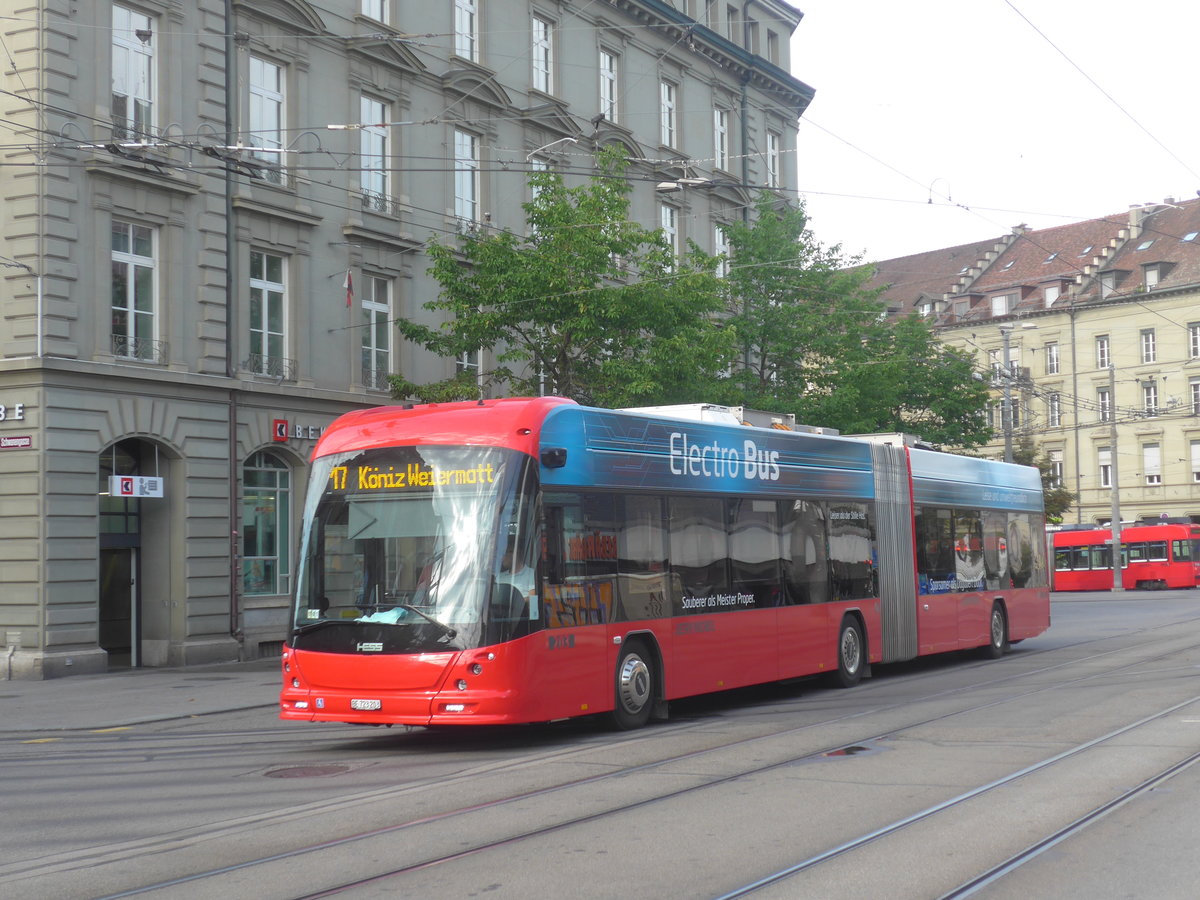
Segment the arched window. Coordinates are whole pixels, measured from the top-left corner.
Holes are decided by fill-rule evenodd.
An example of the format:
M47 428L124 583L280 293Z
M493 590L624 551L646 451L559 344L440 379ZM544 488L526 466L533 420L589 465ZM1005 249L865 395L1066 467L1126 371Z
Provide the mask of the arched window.
M286 464L272 453L259 452L250 457L243 470L243 511L242 518L243 590L245 594L285 594L289 591L290 499L290 471Z

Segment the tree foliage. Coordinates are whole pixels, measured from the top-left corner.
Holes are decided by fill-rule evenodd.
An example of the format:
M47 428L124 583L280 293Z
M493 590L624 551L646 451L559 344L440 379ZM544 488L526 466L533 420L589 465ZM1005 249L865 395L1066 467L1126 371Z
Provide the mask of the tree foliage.
M717 261L693 248L679 260L660 232L630 221L625 161L613 149L598 154L598 174L579 187L567 187L555 172L539 172L530 177L534 198L524 205L527 222L524 236L507 230L464 233L455 247L433 244L431 273L441 286L439 297L424 308L444 315L444 324L434 327L406 319L397 322L402 335L435 353L452 358L483 348L496 361L486 380L514 394L552 393L603 406L689 401L698 375L710 377L730 361L732 334L715 319L721 308L713 272ZM425 400L475 397L479 391L475 378L462 376L421 386L394 377L393 394Z
M1037 447L1030 435L1024 434L1018 437L1013 447L1013 461L1019 464L1036 467L1039 471L1042 483L1046 518L1048 522L1057 524L1062 522L1066 513L1073 505L1078 496L1057 482L1051 461L1047 455Z
M964 353L939 345L927 323L916 317L889 319L876 291L867 287L872 271L843 256L839 246L824 247L810 231L804 208L781 206L766 193L758 200L755 219L726 229L733 258L727 282L730 322L741 339L744 365L727 381L724 396L749 407L795 413L801 421L838 428L845 433L907 431L933 442L973 448L991 437L985 422L986 386L974 377L972 360Z

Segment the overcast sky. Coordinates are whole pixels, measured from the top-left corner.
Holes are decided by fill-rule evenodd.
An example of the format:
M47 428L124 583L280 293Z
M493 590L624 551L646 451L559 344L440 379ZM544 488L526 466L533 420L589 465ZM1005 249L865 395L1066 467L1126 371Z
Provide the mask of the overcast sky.
M788 0L805 14L792 39L792 73L817 91L799 125L798 182L815 235L825 245L841 243L846 254L885 259L999 236L1021 222L1040 229L1102 216L1168 197L1194 199L1200 189L1200 81L1194 48L1200 35L1200 5L1183 0L916 0Z

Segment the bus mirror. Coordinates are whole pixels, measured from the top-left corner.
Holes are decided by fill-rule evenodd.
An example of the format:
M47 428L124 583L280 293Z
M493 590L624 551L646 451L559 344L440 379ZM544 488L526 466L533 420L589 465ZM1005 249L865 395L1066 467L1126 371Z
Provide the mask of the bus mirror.
M567 453L566 448L560 447L551 447L542 449L540 455L541 463L548 468L560 468L566 465Z

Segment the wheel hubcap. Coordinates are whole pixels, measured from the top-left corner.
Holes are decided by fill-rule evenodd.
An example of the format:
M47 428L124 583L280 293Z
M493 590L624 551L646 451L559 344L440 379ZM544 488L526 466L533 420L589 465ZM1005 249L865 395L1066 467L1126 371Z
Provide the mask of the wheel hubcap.
M631 655L624 660L619 673L618 682L618 692L621 703L625 710L631 713L638 713L648 703L651 692L651 679L648 666L639 656Z
M843 665L846 671L850 673L856 672L860 664L861 654L861 649L857 633L853 628L847 628L842 634L841 651Z
M993 645L998 647L1002 645L1004 634L1004 622L1002 614L998 610L993 612L991 624L991 635Z

